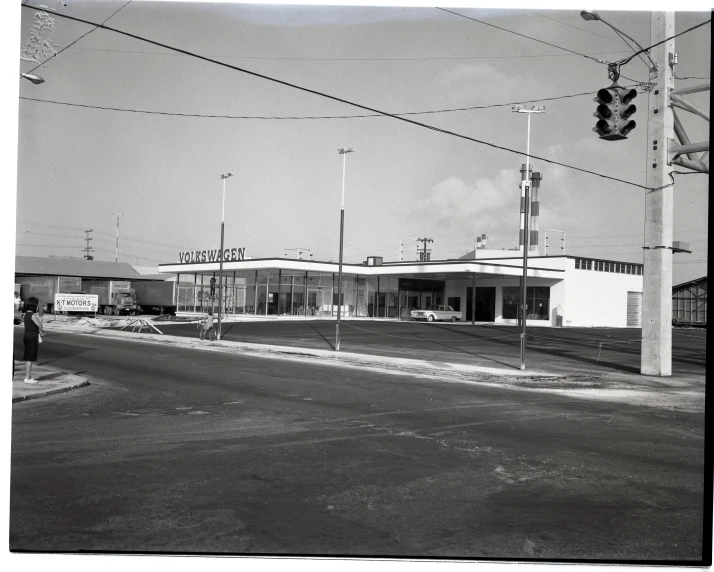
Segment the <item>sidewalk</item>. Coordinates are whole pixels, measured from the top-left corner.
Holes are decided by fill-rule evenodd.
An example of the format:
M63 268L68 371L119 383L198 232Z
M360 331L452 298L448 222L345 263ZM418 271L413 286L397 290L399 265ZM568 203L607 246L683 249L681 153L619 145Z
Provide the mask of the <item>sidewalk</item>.
M24 384L25 368L24 362L15 360L14 366L12 402L28 400L64 392L90 385L87 378L42 365L33 365L32 376L39 382L35 384Z

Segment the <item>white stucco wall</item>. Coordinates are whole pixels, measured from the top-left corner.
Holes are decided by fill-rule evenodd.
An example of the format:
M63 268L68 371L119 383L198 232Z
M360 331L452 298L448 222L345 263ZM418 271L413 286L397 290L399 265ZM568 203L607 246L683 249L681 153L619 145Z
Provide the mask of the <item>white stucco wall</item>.
M600 271L575 269L575 259L569 259L566 269L564 285L563 326L600 327L627 327L627 291L642 292L643 284L643 276Z
M559 312L562 316L562 325L577 327L627 327L627 292L642 292L643 279L641 275L575 269L575 260L562 257L537 258L532 261L533 266L565 270L562 280L543 278L529 278L527 286L550 286L550 320L529 320L527 324L535 326L557 326ZM476 277L476 287L496 287L495 322L513 324L518 322L514 319L503 319L503 286L518 286L520 280L516 277ZM445 300L450 297L461 297L462 320L466 320L467 290L472 284L471 277L460 280L447 280L445 292Z

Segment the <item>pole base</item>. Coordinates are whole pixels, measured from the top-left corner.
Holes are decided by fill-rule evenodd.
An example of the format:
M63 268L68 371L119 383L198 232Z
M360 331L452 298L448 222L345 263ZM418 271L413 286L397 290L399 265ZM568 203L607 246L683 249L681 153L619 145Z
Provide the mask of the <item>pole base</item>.
M524 371L526 368L525 364L521 364L520 369L522 371Z

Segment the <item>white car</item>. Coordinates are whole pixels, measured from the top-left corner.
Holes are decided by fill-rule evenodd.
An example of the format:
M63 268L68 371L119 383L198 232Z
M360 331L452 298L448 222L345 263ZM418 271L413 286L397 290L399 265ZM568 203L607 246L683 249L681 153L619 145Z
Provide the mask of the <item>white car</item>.
M410 314L413 319L418 320L426 320L430 322L437 321L450 321L454 322L460 320L462 315L460 311L454 311L451 306L439 305L430 305L424 310L413 310Z

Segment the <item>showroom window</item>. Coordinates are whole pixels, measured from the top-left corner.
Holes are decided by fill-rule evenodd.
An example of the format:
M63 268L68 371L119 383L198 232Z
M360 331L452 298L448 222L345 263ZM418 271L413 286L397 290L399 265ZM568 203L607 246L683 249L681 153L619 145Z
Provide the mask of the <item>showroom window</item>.
M526 311L528 320L548 320L550 308L550 287L527 287ZM520 294L520 288L516 286L514 287L503 287L503 307L502 315L503 319L517 319L521 303Z

